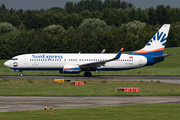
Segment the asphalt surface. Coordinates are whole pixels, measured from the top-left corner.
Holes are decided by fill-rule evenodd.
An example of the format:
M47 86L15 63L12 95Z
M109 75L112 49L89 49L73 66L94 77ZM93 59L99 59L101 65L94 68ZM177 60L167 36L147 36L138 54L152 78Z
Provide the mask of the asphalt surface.
M62 75L64 76L21 76L23 77L19 76L0 76L0 79L40 79L44 80L53 79L58 79L75 80L100 80L117 81L142 81L140 80L145 81L159 81L169 83L180 84L180 76L97 76L87 77L76 75L71 76L67 75Z
M147 103L150 104L162 104L171 103L176 104L177 102L180 103L180 96L147 96L143 97L139 96L132 96L134 97L129 96L109 97L32 97L34 96L26 97L2 97L1 95L0 100L0 112L20 111L29 110L43 110L45 106L49 109L51 105L52 107L56 109L57 108L65 108L84 107L104 106L122 105L135 104L142 104L146 105Z
M132 96L127 96L107 97L56 97L38 97L30 96L26 97L18 96L10 96L8 97L0 96L0 112L20 111L29 110L35 110L44 109L45 106L49 108L51 106L53 106L53 108L66 108L83 107L104 106L120 105L137 104L155 104L176 103L180 103L180 96ZM157 81L165 82L167 83L180 84L180 76L95 76L91 77L77 76L21 76L23 77L17 76L0 76L0 79L41 79L45 80L52 79L56 79L77 80L98 80L119 81L152 81L150 80Z

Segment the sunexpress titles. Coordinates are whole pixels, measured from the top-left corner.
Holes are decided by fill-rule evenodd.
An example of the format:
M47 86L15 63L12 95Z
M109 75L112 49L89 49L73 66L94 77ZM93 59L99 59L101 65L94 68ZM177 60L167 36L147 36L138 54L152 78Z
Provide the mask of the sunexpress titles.
M61 55L32 55L32 59L40 58L41 59L63 59L63 56Z

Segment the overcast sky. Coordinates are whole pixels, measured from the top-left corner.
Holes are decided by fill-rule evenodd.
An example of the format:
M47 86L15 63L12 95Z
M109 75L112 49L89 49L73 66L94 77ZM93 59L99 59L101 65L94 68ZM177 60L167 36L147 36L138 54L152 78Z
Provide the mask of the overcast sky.
M59 7L64 8L66 2L71 1L75 3L76 2L82 1L80 0L0 0L0 6L1 4L5 4L5 5L7 9L13 8L17 10L20 9L26 10L31 9L31 10L34 9L38 9L38 10L43 8L45 9L55 7ZM175 7L180 8L180 0L125 0L124 1L132 3L136 8L141 7L142 9L152 7L156 8L157 5L170 5L171 7ZM105 0L101 0L103 1ZM122 1L124 0L122 0L120 0Z

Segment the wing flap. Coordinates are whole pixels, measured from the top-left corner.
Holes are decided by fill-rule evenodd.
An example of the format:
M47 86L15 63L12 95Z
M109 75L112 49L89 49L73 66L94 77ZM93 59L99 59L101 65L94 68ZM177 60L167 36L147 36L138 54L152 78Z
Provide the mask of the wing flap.
M94 62L80 65L79 64L80 68L96 68L101 66L105 66L103 65L107 62L103 61L98 61L100 62Z

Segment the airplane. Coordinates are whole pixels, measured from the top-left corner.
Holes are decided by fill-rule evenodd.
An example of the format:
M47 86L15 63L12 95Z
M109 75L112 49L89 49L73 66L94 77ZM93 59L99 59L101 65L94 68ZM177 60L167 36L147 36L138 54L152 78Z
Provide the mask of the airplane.
M122 54L124 48L120 48L122 49L116 54L89 54L85 53L81 54L63 53L40 53L24 54L13 57L12 59L5 62L4 65L10 68L14 69L14 71L21 72L20 74L22 77L22 71L27 70L58 70L60 74L61 73L70 74L79 74L79 73L84 71L84 76L90 77L92 75L91 71L109 71L126 70L138 68L148 66L154 65L154 64L159 62L164 61L165 57L169 56L171 55L163 54L168 35L170 27L170 24L164 24L159 30L145 46L145 47L139 50L131 52L126 54Z

